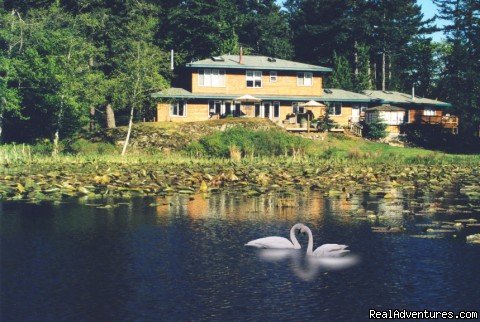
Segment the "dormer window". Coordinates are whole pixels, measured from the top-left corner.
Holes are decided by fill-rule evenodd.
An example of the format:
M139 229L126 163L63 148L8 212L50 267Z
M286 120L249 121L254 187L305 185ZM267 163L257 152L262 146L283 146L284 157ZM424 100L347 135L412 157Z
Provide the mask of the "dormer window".
M199 86L210 87L225 87L225 70L217 69L200 69L198 73L198 84Z
M313 84L313 74L310 72L300 72L302 73L297 73L297 86L312 86Z
M260 71L246 71L246 87L255 88L261 88L262 86L262 72Z

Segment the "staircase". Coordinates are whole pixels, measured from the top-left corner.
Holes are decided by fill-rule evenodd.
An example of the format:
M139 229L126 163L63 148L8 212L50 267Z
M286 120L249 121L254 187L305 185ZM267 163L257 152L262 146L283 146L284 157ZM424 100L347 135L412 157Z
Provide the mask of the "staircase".
M362 137L362 133L363 127L360 123L356 122L351 122L350 120L349 124L349 128L350 132L357 136Z

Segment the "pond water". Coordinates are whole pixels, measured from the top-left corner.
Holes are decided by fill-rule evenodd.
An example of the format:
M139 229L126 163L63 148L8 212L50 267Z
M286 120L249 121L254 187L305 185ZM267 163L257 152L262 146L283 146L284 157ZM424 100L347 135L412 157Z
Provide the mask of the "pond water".
M110 201L114 208L98 208L87 201L74 201L57 204L46 203L36 204L13 202L0 204L1 270L0 301L1 321L75 321L242 320L326 320L359 321L368 319L369 309L450 310L477 310L480 306L480 245L466 244L464 232L429 234L424 229L435 220L443 221L464 218L479 218L479 212L464 209L460 214L448 214L447 201L430 200L428 196L407 197L400 195L385 197L359 195L348 198L311 193L292 196L286 201L276 194L251 198L225 193L205 198L199 195L192 197L179 195L163 198L146 198ZM291 226L298 222L305 223L312 229L316 246L322 243L345 243L359 261L342 267L326 266L311 266L301 255L279 261L267 260L253 249L243 246L249 240L272 235L287 237ZM398 234L373 232L370 226L395 227L403 225L407 231ZM299 240L305 249L307 239L300 235Z

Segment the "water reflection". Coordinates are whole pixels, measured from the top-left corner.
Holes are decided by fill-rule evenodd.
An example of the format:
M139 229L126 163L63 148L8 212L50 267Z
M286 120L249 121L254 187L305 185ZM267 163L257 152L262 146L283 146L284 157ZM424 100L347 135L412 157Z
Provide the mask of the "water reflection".
M349 255L342 257L330 258L324 257L306 256L304 249L297 250L283 249L262 249L255 252L259 259L267 263L285 263L291 270L294 275L301 280L306 281L314 281L318 275L323 272L343 270L354 267L356 265L360 262L358 255Z

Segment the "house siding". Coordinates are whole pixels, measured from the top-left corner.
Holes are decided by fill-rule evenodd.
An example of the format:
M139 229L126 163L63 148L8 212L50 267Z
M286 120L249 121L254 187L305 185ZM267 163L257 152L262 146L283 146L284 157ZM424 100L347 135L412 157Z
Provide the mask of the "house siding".
M243 95L247 93L251 95L281 95L304 96L320 95L323 89L322 78L319 73L313 73L313 82L312 86L297 86L297 72L277 71L277 82L270 83L270 70L262 72L262 87L256 88L246 86L246 70L226 70L226 78L224 87L207 87L198 85L198 70L192 70L192 93L199 94L220 94Z

